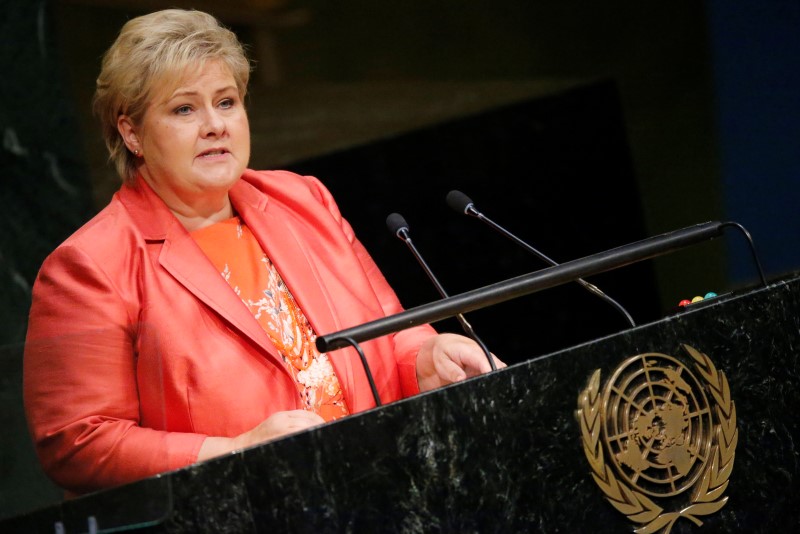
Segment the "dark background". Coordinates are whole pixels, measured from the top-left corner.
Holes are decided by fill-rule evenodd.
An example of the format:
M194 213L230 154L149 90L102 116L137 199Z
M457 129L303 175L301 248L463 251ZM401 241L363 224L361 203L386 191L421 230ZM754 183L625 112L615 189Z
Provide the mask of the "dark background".
M404 246L386 232L383 221L390 211L402 212L410 222L413 238L452 294L540 267L536 262L473 221L449 212L442 200L449 189L464 189L486 213L561 262L705 220L735 219L752 231L767 272L774 277L800 266L799 231L798 73L800 4L787 0L740 3L687 0L656 4L617 0L592 5L558 1L418 0L396 3L366 1L278 0L194 1L2 0L0 26L0 130L0 195L4 208L0 216L0 426L0 517L59 499L60 493L45 482L32 456L20 404L21 350L32 282L44 256L108 201L119 182L109 165L89 105L101 56L125 20L148 11L173 6L202 8L218 16L247 42L256 64L249 101L255 168L290 168L317 175L332 189L343 210L407 306L436 298ZM657 319L681 299L710 291L728 291L753 283L756 274L738 235L590 280L626 305L639 322ZM622 329L622 318L577 287L566 286L470 315L476 330L510 362Z
M532 241L556 261L578 258L646 237L615 86L612 82L594 82L544 97L445 122L341 152L290 165L297 172L323 177L362 241L367 246L407 308L440 298L406 246L391 234L383 222L389 213L400 212L407 220L413 243L451 295L544 268L545 264L478 221L450 210L444 202L447 192L456 187L466 192L486 215ZM470 313L471 323L490 348L509 364L627 328L626 318L574 283ZM640 264L592 278L594 282L623 303L640 323L661 317L652 264ZM459 331L459 325L453 321L438 328ZM593 175L610 179L584 180ZM546 187L539 176L549 176Z

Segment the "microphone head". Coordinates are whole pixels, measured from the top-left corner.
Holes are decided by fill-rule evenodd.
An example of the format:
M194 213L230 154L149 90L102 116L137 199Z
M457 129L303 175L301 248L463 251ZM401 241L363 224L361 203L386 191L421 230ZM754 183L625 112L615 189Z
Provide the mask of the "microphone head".
M386 220L387 227L391 233L400 238L405 239L401 234L403 231L408 232L408 225L406 221L403 216L398 213L391 213Z
M467 195L457 190L452 190L447 194L446 199L447 204L455 211L464 214L469 214L469 210L473 207L473 202Z

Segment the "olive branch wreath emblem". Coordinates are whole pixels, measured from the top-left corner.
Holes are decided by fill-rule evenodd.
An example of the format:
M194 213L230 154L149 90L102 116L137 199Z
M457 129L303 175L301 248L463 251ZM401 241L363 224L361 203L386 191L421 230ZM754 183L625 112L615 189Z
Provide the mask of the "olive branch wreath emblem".
M638 534L669 533L678 519L685 518L700 526L704 523L698 517L714 514L726 504L728 497L723 497L734 463L735 450L738 440L735 405L731 397L728 381L723 372L718 370L707 356L690 346L683 344L684 349L694 361L696 368L707 384L708 389L716 402L715 412L718 423L714 429L714 445L711 450L710 459L701 477L695 484L689 505L679 511L666 511L643 493L630 488L616 477L612 467L605 463L603 446L600 440L602 426L600 384L600 370L595 370L578 399L578 409L576 413L580 424L584 452L592 470L592 476L610 504L639 526L633 530Z

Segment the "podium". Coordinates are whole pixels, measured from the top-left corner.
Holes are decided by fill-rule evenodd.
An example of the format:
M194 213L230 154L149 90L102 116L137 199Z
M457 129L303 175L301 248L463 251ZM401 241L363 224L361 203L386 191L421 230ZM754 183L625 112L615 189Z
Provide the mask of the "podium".
M796 410L800 403L800 276L795 274L761 287L706 300L672 316L434 391L355 415L321 427L180 470L80 498L1 522L1 532L97 532L122 530L152 532L624 532L638 528L645 532L774 532L799 523L800 423ZM638 378L646 377L638 392L653 389L650 402L630 391ZM539 334L533 324L527 335L533 347ZM637 467L633 452L648 465Z

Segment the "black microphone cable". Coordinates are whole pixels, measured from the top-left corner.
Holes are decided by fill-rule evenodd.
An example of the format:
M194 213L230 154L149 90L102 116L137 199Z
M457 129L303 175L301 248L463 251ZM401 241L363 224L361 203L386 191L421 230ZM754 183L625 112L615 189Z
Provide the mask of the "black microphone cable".
M446 202L454 211L474 217L480 220L499 233L518 244L537 257L552 266L557 266L559 264L524 241L503 227L491 220L474 207L473 201L465 194L457 190L453 190L448 193L446 197ZM637 326L631 316L623 306L615 300L607 295L594 285L580 278L575 281L588 291L605 301L621 313L632 327Z
M443 298L447 298L448 295L423 258L410 238L408 225L403 216L397 213L392 213L387 217L386 222L388 228L392 234L402 240L408 247L439 293ZM466 319L463 314L457 313L456 317L467 336L477 343L484 353L493 371L497 369L494 359L484 342L477 335L470 324Z

